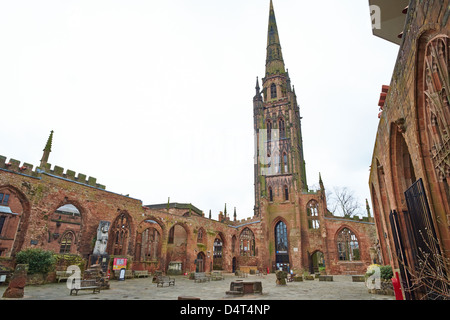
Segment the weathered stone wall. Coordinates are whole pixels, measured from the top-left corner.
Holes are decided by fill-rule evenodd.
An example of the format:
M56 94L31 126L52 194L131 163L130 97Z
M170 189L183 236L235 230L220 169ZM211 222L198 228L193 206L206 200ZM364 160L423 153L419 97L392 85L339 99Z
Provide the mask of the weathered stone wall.
M435 227L441 246L447 257L450 255L450 214L448 194L448 182L445 176L440 176L434 162L433 147L429 138L432 134L435 121L430 121L424 90L430 80L426 75L426 63L425 54L427 46L437 37L450 38L449 18L450 14L449 1L418 1L410 1L403 38L381 115L374 148L369 183L374 213L384 264L391 264L395 268L399 267L393 239L392 227L389 220L389 213L395 210L400 216L400 231L405 236L403 240L407 256L411 255L409 242L406 236L407 230L402 212L408 209L403 192L416 180L422 178ZM448 55L440 67L444 72L443 78L448 78ZM448 129L449 122L438 124ZM428 67L435 69L435 65Z

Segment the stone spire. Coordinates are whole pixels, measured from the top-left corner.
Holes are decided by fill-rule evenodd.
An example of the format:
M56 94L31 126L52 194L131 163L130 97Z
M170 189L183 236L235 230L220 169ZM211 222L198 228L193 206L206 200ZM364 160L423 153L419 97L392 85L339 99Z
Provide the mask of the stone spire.
M280 42L273 5L272 0L270 2L270 9L268 29L267 45L266 68L266 76L274 74L285 74L285 69Z
M48 139L45 147L43 151L43 157L42 155L40 167L43 168L44 168L47 163L48 163L49 155L51 151L52 141L53 137L53 133L54 131L52 130Z

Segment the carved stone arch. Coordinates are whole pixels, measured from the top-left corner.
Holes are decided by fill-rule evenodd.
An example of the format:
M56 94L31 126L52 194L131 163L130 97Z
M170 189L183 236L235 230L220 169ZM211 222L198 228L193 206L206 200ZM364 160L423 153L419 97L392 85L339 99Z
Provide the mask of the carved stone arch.
M83 232L86 228L88 217L87 211L80 201L65 196L50 210L47 227L48 231L48 241L49 243L55 240L60 244L63 239L62 237L66 230L72 230L75 235L74 241L71 248L70 247L71 252L79 252L79 249L83 247L83 241L89 241L93 238L88 239L84 239Z
M249 227L245 227L240 233L239 236L240 256L255 256L256 254L256 240L254 231Z
M450 90L450 54L449 50L450 40L450 34L438 34L433 30L429 30L422 35L418 42L417 74L416 91L418 132L423 162L426 175L424 179L425 185L429 185L428 180L436 181L437 189L429 192L430 199L438 198L431 202L433 207L436 203L442 203L442 210L446 212L450 211L450 109L449 99L448 95Z
M308 228L311 229L315 230L319 230L320 226L320 216L319 203L316 199L312 199L310 200L309 200L306 206L307 217L308 221Z
M361 260L361 255L360 238L357 232L352 228L345 224L339 228L335 234L335 243L337 248L338 260L349 261L357 261Z
M208 237L207 234L206 230L202 227L199 227L197 230L197 243L207 244Z
M166 271L171 261L181 261L182 265L182 269L185 271L188 270L190 261L188 251L191 242L196 241L195 239L191 239L192 233L187 223L185 222L176 221L173 223L167 225L168 234L166 239L167 247L165 261L165 265L164 267Z
M213 247L213 269L216 270L220 270L224 269L224 264L225 260L224 258L227 254L228 250L227 249L227 243L225 235L221 232L218 232L215 237Z
M59 253L64 254L66 254L75 253L76 251L72 246L77 243L78 238L79 238L76 231L68 229L61 235L58 241L59 245L60 243L60 248Z
M3 214L5 220L3 226L3 234L7 233L11 233L11 238L14 239L13 243L9 244L8 243L7 256L13 256L22 249L27 231L29 227L29 223L31 212L31 206L30 202L24 192L18 188L10 184L6 185L0 186L0 193L6 194L7 192L15 197L10 199L17 199L20 205L21 210L17 210L18 208L12 208L12 213L19 215L19 221L12 223L8 223L7 219L16 219L11 215ZM15 211L21 211L19 212L13 212Z
M274 260L276 265L276 269L282 269L286 271L289 269L290 261L290 245L289 240L290 228L286 220L279 216L272 221L272 228L274 243Z
M133 232L133 220L130 214L125 210L118 210L118 214L111 225L109 230L108 251L113 255L126 255L131 254L132 248L131 244Z
M163 238L165 226L156 218L152 218L148 217L143 221L136 227L135 261L157 261L161 259L161 254Z
M403 134L398 129L397 124L391 122L390 139L390 155L391 171L394 190L395 202L398 211L407 210L404 193L416 180L416 175L411 156L410 150Z

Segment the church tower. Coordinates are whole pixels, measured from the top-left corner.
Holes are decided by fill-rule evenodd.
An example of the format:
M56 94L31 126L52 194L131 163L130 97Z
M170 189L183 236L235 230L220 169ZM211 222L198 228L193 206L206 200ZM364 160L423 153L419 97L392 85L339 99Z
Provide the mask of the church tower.
M255 149L254 175L255 197L255 215L260 217L269 237L269 255L266 259L272 268L288 264L294 259L289 252L294 248L297 255L301 254L300 218L299 197L308 191L302 140L300 112L294 88L292 87L288 71L285 67L277 25L272 1L270 1L270 9L268 25L266 56L265 75L262 79L262 89L257 78L256 84L256 92L253 99L254 115ZM295 228L299 232L292 232ZM299 256L295 260L302 260ZM291 234L288 237L288 228Z
M255 215L260 216L260 208L261 198L266 198L269 202L273 202L277 199L283 201L288 201L290 196L308 189L307 184L301 129L301 121L300 112L296 97L295 91L291 86L289 74L285 68L272 0L270 6L266 59L265 76L262 80L262 91L259 85L259 80L256 81L256 93L253 100L254 110L255 149Z

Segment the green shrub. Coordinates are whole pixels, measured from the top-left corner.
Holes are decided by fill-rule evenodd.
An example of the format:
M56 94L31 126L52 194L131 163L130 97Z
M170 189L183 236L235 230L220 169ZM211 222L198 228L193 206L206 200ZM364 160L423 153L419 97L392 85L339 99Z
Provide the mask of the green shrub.
M393 271L391 265L380 266L380 275L382 279L386 280L390 280L393 276Z
M46 273L52 270L55 260L53 256L53 252L40 249L26 249L18 252L16 256L16 260L17 264L28 264L28 273L31 274L42 273Z

